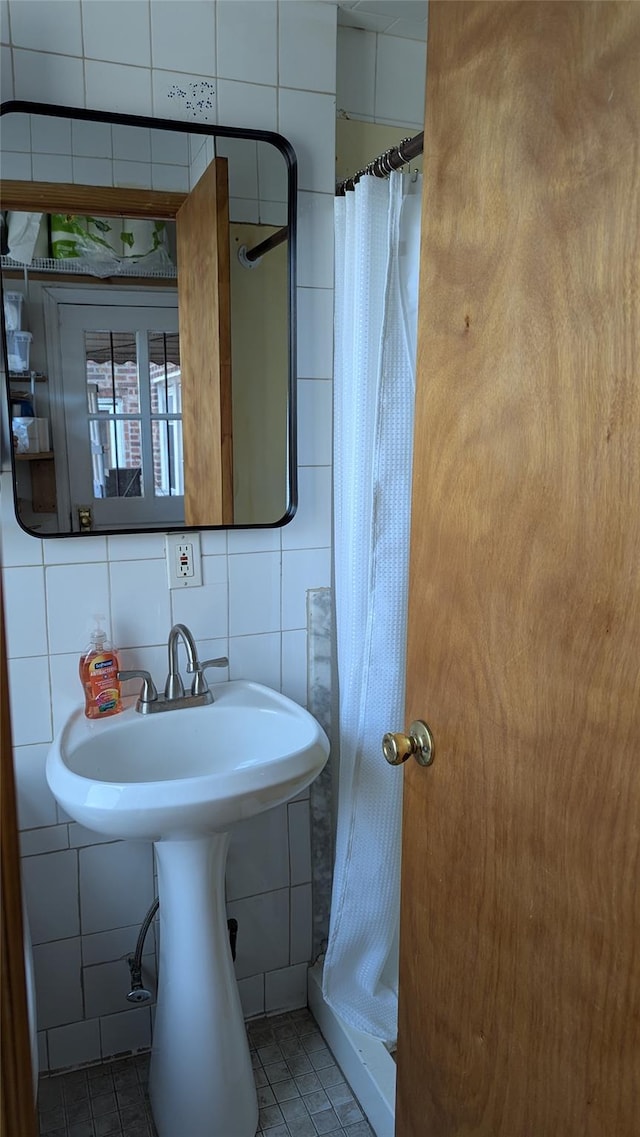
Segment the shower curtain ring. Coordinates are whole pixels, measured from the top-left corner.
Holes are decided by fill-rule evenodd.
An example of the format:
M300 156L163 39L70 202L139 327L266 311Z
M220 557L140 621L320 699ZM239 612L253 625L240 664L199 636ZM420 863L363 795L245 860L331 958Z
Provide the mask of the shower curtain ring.
M405 164L410 161L403 152L403 146L409 142L411 138L407 137L407 138L402 139L397 149L398 150L398 154L403 164Z

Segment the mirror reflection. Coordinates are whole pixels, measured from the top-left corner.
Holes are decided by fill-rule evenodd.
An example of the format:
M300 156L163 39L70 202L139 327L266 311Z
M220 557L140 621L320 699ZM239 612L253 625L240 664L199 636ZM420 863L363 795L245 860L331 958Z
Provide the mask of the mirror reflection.
M270 526L285 523L296 509L291 298L294 289L295 161L285 139L263 133L140 120L127 116L89 118L39 114L28 104L10 104L0 120L2 171L2 280L8 392L7 443L12 455L17 516L24 527L40 536L187 528Z

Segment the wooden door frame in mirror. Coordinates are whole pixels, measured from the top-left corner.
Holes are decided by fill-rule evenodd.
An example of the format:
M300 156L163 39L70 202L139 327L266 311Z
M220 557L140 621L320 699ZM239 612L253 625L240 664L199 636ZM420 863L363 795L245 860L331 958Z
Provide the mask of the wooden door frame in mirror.
M2 208L41 213L79 213L91 215L170 220L175 222L179 264L187 266L178 272L177 288L180 323L182 412L184 463L184 529L204 527L207 517L220 526L233 525L233 493L230 294L228 182L227 158L214 158L189 194L113 187L0 179L0 201ZM202 263L204 258L209 270L209 288L203 288ZM203 478L201 472L207 460L211 477ZM199 256L190 255L197 249Z
M243 139L269 143L281 153L287 168L287 247L288 265L287 295L289 316L288 347L286 458L289 499L285 513L276 522L243 524L238 528L278 528L288 523L297 511L297 470L296 270L297 204L297 162L294 150L288 140L276 132L220 126L212 124L101 111L19 100L12 100L0 104L0 117L10 113L33 114L77 120L216 137ZM25 208L25 201L42 212L76 211L137 217L152 216L173 219L186 199L187 194L108 187L91 187L19 181L3 181L0 208ZM224 524L145 527L145 532L180 532L190 529L226 529L232 526ZM80 537L81 533L66 532L57 534L43 534L45 538ZM91 210L87 210L87 197L83 197L83 206L75 199L74 192L79 196L87 190ZM15 494L16 477L15 456L11 449L12 476ZM23 527L16 506L16 520Z

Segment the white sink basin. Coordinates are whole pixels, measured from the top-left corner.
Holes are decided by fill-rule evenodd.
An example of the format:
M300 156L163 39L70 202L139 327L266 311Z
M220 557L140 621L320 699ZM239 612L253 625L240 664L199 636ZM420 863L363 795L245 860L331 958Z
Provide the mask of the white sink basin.
M102 721L88 720L81 709L72 715L49 751L46 768L47 779L54 796L69 815L89 829L117 838L143 838L156 841L225 831L237 821L277 805L300 793L320 772L328 757L328 740L312 715L283 695L261 685L246 681L233 681L212 687L214 704L142 716L132 708Z
M150 1074L150 1095L158 1137L254 1137L258 1123L258 1104L242 1012L229 945L225 899L225 868L230 830L235 822L287 801L306 787L325 766L329 750L327 737L311 715L288 698L253 682L236 681L213 686L214 701L211 705L143 715L131 708L104 721L86 720L82 709L73 714L50 749L45 770L53 794L71 817L91 829L115 838L142 838L155 842L160 908L159 982Z

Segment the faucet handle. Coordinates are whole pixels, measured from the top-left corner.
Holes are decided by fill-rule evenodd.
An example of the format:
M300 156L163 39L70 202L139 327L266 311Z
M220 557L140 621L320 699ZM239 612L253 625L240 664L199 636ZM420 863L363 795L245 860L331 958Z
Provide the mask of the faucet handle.
M204 673L207 668L214 667L229 667L229 659L225 656L203 661L196 661L195 672L191 692L192 695L198 695L206 693L209 689Z
M149 672L144 670L118 670L118 678L122 681L139 677L142 678L143 682L138 701L140 705L156 701L158 696L157 690L153 680Z

